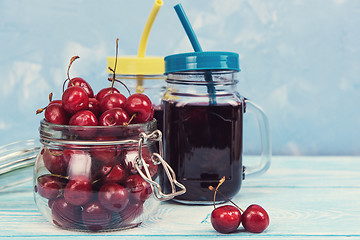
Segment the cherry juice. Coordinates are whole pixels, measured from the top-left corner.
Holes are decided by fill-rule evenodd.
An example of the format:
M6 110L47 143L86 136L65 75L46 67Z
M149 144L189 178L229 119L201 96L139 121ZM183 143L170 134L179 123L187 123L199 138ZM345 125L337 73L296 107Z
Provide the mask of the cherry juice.
M229 198L233 197L240 189L243 176L242 161L242 140L243 108L242 103L238 102L210 105L206 103L181 104L176 102L165 102L164 106L165 116L164 122L165 150L165 159L176 173L177 180L183 184L187 190L185 194L175 197L175 201L194 204L212 204L214 193L207 188L210 186L216 187L220 179L225 176L225 181L221 186L219 190ZM160 181L166 192L171 192L170 185L164 174ZM220 202L227 201L220 194L217 194L216 201Z
M162 133L163 131L163 113L164 113L163 109L161 105L159 105L154 107L154 117L157 121L157 129L161 131Z

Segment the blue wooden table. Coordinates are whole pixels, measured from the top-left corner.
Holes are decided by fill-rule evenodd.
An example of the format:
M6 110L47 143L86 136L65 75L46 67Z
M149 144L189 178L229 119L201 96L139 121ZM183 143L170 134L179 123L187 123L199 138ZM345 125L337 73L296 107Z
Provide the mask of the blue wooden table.
M214 238L237 239L360 239L360 157L273 157L271 167L265 174L255 178L245 180L239 194L233 199L239 206L244 208L253 203L261 204L268 212L270 217L270 224L267 230L259 235L245 232L241 226L236 233L225 235L219 234L212 228L209 217L213 206L188 206L171 203L162 203L153 218L136 228L122 231L102 233L89 233L68 231L60 229L48 223L38 211L34 203L31 182L17 187L9 191L0 191L0 238L28 239L210 239Z

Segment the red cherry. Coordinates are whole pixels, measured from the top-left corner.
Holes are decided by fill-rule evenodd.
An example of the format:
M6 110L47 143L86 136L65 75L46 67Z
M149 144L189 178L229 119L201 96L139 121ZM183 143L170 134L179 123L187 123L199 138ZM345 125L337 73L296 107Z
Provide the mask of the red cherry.
M122 164L118 163L114 164L107 164L102 167L100 171L100 173L104 178L101 180L106 183L108 182L112 182L121 183L127 178L128 174L127 170L126 169Z
M60 104L62 104L62 101L60 100L53 100L47 105L49 106L55 103Z
M158 166L159 165L155 165L155 164L151 159L151 155L152 154L148 153L147 148L143 148L142 152L143 150L142 156L144 159L146 163L151 176L152 177L157 174ZM143 172L145 172L144 167L142 167Z
M51 212L52 214L53 223L58 226L67 229L71 228L69 229L77 228L77 227L81 222L81 207L72 205L67 202L66 202L64 198L57 198L52 204Z
M62 96L62 103L64 108L68 113L73 114L81 110L85 110L88 109L89 105L89 98L87 94L83 88L78 86L71 86L65 90Z
M103 207L104 206L107 209L115 212L119 212L125 209L127 206L129 202L129 195L127 189L120 185L116 183L110 182L112 183L107 183L103 185L100 189L98 193L98 197L99 201Z
M225 206L218 207L213 210L211 214L211 221L213 228L217 231L221 233L231 233L237 230L241 222L242 216L241 218L241 213L239 209L231 205L223 205Z
M128 206L123 210L120 213L121 218L124 223L130 223L133 221L143 213L143 202L139 202L129 202Z
M114 108L106 111L101 115L99 121L99 125L104 126L108 126L123 125L123 123L127 123L130 119L127 113L124 109L120 108Z
M113 145L104 145L100 146L95 146L91 148L90 152L93 157L101 162L106 164L109 163L114 164L115 162L119 158L122 151L119 146ZM100 136L102 137L97 137L93 140L98 141L110 141L117 140L117 138L116 137L108 136Z
M91 151L91 155L96 159L106 164L108 163L110 164L114 164L115 160L119 157L119 154L114 146L109 146L108 148L105 146L101 147L97 147L92 149Z
M71 117L69 121L69 125L80 126L97 126L98 122L97 118L94 113L88 110L83 110L78 112L77 112ZM82 127L78 128L71 129L72 132L81 137L86 138L90 138L96 135L97 129L95 128L80 128Z
M152 120L154 112L153 106L150 100L146 95L137 93L129 96L127 100L125 105L125 109L131 117L133 114L137 114L136 115L133 120L133 123L142 123L147 122Z
M68 181L64 178L48 174L46 174L37 178L36 190L40 195L41 196L47 199L54 199L58 197L60 195L61 191L65 186L67 182Z
M94 113L97 118L101 116L101 112L100 105L99 101L95 98L89 98L89 110Z
M65 188L64 193L64 197L67 202L73 205L79 206L84 204L88 202L91 198L93 193L92 192L91 183L89 179L87 177L83 176L77 176L70 179Z
M110 109L115 108L123 108L125 104L126 100L126 97L120 93L109 93L101 99L100 104L101 111L104 112Z
M245 229L250 232L255 233L260 233L262 232L268 227L269 223L269 217L266 211L260 206L256 204L252 204L247 208L243 214L242 219L242 224Z
M117 88L111 87L107 87L109 88L104 88L99 91L96 95L96 99L100 102L104 96L108 95L106 94L115 93L120 93L119 90L115 89Z
M69 121L69 125L82 126L96 126L98 125L98 121L94 113L88 110L83 110L78 112L77 112L71 117Z
M106 209L97 201L93 201L88 203L83 207L82 216L83 222L86 227L91 231L98 231L106 229L107 226L111 220L112 216L112 213Z
M51 149L45 148L43 149L42 149L41 153L45 167L49 170L50 173L58 175L67 176L68 165L70 160L64 157L64 152L61 150Z
M143 202L148 199L151 195L152 194L152 190L150 184L143 179L139 174L136 174L129 176L125 182L125 185L129 190L131 198L134 201L139 201Z
M68 114L63 107L61 103L55 103L51 102L47 107L44 114L46 121L50 122L51 123L64 125L68 124L69 119L69 115Z
M68 87L74 86L78 86L84 89L87 94L89 98L93 98L94 96L93 90L92 89L89 83L84 80L84 79L79 77L75 77L70 80L68 84Z

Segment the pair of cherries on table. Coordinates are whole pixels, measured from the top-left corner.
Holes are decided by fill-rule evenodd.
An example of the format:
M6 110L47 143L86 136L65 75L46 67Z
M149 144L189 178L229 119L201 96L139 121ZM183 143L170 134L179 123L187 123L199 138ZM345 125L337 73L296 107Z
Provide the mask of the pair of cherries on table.
M225 177L223 177L216 188L209 186L209 190L214 191L214 209L211 214L211 223L213 227L217 232L226 234L235 232L242 222L243 228L249 232L256 233L261 233L268 227L269 223L269 216L264 208L257 204L251 204L245 211L224 195L219 189L220 185L225 181ZM225 205L218 207L215 206L216 193L220 194L226 199L234 205Z

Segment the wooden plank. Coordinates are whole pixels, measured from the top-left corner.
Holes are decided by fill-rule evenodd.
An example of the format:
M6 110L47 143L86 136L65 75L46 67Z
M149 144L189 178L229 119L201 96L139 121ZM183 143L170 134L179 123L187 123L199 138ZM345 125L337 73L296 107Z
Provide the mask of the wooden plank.
M276 187L314 187L343 187L348 188L360 186L360 157L336 156L322 156L318 157L308 156L274 156L269 170L264 174L258 177L246 178L243 183L243 187L251 186L252 187ZM249 156L245 156L244 165L256 162L256 157Z
M38 211L33 200L31 183L21 186L10 192L0 192L0 238L29 239L42 239L46 238L65 239L71 238L82 239L91 239L95 236L108 239L151 239L182 239L186 238L207 239L217 238L236 239L302 239L306 238L315 239L360 239L360 225L357 220L360 213L360 174L360 157L275 157L269 172L259 177L246 179L239 194L233 200L239 205L244 208L253 203L261 204L268 212L270 216L270 226L263 234L254 234L246 232L241 228L236 233L228 235L221 235L212 229L209 216L213 208L212 206L191 206L175 204L170 202L162 203L155 215L137 228L128 230L103 233L88 233L63 230L51 225Z

